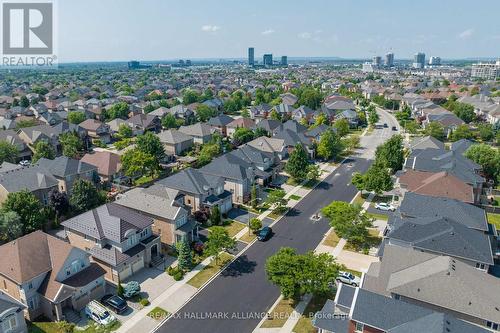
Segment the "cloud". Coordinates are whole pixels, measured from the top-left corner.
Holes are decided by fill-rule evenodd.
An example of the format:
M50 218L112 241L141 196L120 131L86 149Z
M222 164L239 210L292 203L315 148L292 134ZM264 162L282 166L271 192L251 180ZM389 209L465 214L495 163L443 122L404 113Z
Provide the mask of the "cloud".
M269 35L274 33L276 31L272 29L268 29L266 30L261 32L262 35Z
M461 39L465 39L469 38L473 35L474 31L474 29L468 29L458 34L458 38Z
M298 34L298 37L302 39L310 39L312 36L312 34L308 32L302 32Z
M203 25L201 28L202 31L206 32L210 32L214 33L221 29L219 26L213 25Z

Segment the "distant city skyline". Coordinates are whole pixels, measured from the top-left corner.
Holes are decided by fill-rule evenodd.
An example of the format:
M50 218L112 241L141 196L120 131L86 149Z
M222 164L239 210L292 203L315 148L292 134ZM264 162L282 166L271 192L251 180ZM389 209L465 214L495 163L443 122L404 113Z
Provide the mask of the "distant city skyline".
M137 2L132 0L89 0L84 1L58 1L58 20L59 60L63 62L86 61L107 61L189 59L247 58L248 47L255 47L255 59L261 60L264 54L272 54L277 57L287 55L289 60L298 57L335 57L355 59L370 59L375 56L383 56L388 52L393 52L396 59L412 59L415 53L421 52L429 56L438 56L442 59L495 58L500 56L500 26L497 22L500 2L493 0L480 1L473 6L465 0L437 2L426 0L411 3L392 0L375 3L365 0L343 2L322 0L296 1L294 5L258 0L251 2L236 2L227 0L209 1L196 0L189 3L155 0Z

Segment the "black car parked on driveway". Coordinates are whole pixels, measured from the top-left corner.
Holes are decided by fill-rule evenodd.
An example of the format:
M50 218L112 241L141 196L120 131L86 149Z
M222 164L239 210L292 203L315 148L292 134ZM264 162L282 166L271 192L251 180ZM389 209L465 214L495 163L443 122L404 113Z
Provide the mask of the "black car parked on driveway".
M128 306L125 300L120 297L116 295L110 295L112 294L104 296L101 300L101 303L111 308L114 312L118 314L122 313L126 310L127 310Z

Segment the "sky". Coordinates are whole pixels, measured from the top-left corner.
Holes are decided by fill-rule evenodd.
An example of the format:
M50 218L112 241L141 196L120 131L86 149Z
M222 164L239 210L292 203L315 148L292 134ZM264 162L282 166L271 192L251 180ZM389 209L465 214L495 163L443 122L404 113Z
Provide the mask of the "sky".
M248 47L255 46L255 56L259 59L265 53L271 53L276 57L287 55L291 57L323 57L370 58L375 55L383 55L391 49L397 59L409 59L417 52L424 52L428 56L438 56L448 59L476 57L500 57L500 0L380 0L204 0L57 0L57 35L59 60L63 62L78 61L108 61L189 59L212 58L246 58Z

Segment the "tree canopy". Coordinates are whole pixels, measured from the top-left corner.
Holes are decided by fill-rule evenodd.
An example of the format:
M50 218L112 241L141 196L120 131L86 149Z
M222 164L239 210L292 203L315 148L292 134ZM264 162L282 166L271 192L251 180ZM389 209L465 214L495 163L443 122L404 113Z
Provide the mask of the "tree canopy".
M47 219L40 201L30 192L26 190L21 190L23 191L9 193L6 199L2 205L2 209L4 212L11 211L18 214L22 225L22 233L25 234L42 229Z
M236 247L236 243L235 239L231 238L228 233L228 232L225 228L218 226L213 226L210 230L206 244L205 252L210 256L214 256L216 262L217 264L220 254L220 252L225 251L234 250Z
M330 129L329 129L321 134L319 142L316 149L318 156L326 160L329 160L338 158L344 147L343 146L340 136Z
M383 144L377 147L375 154L375 158L377 163L383 164L387 167L390 168L393 173L397 171L402 169L404 162L405 157L404 156L403 143L403 139L401 135L393 136Z
M55 150L51 144L44 140L39 140L34 146L34 151L35 151L32 158L32 162L35 163L41 158L45 158L53 160L55 158L56 154Z
M69 201L72 208L77 212L83 212L94 208L104 203L105 202L105 198L90 181L82 179L78 179L73 185L72 190Z
M476 144L471 146L465 151L464 155L468 158L477 163L482 167L483 171L487 178L491 179L497 183L500 182L500 151L497 150L488 145L484 144Z
M295 147L290 156L287 163L286 162L285 170L293 179L298 180L303 180L306 178L308 170L309 162L307 153L302 145L299 142Z
M6 162L15 163L16 160L18 155L18 151L15 145L12 144L6 141L2 140L1 142L0 140L0 164L4 162Z

